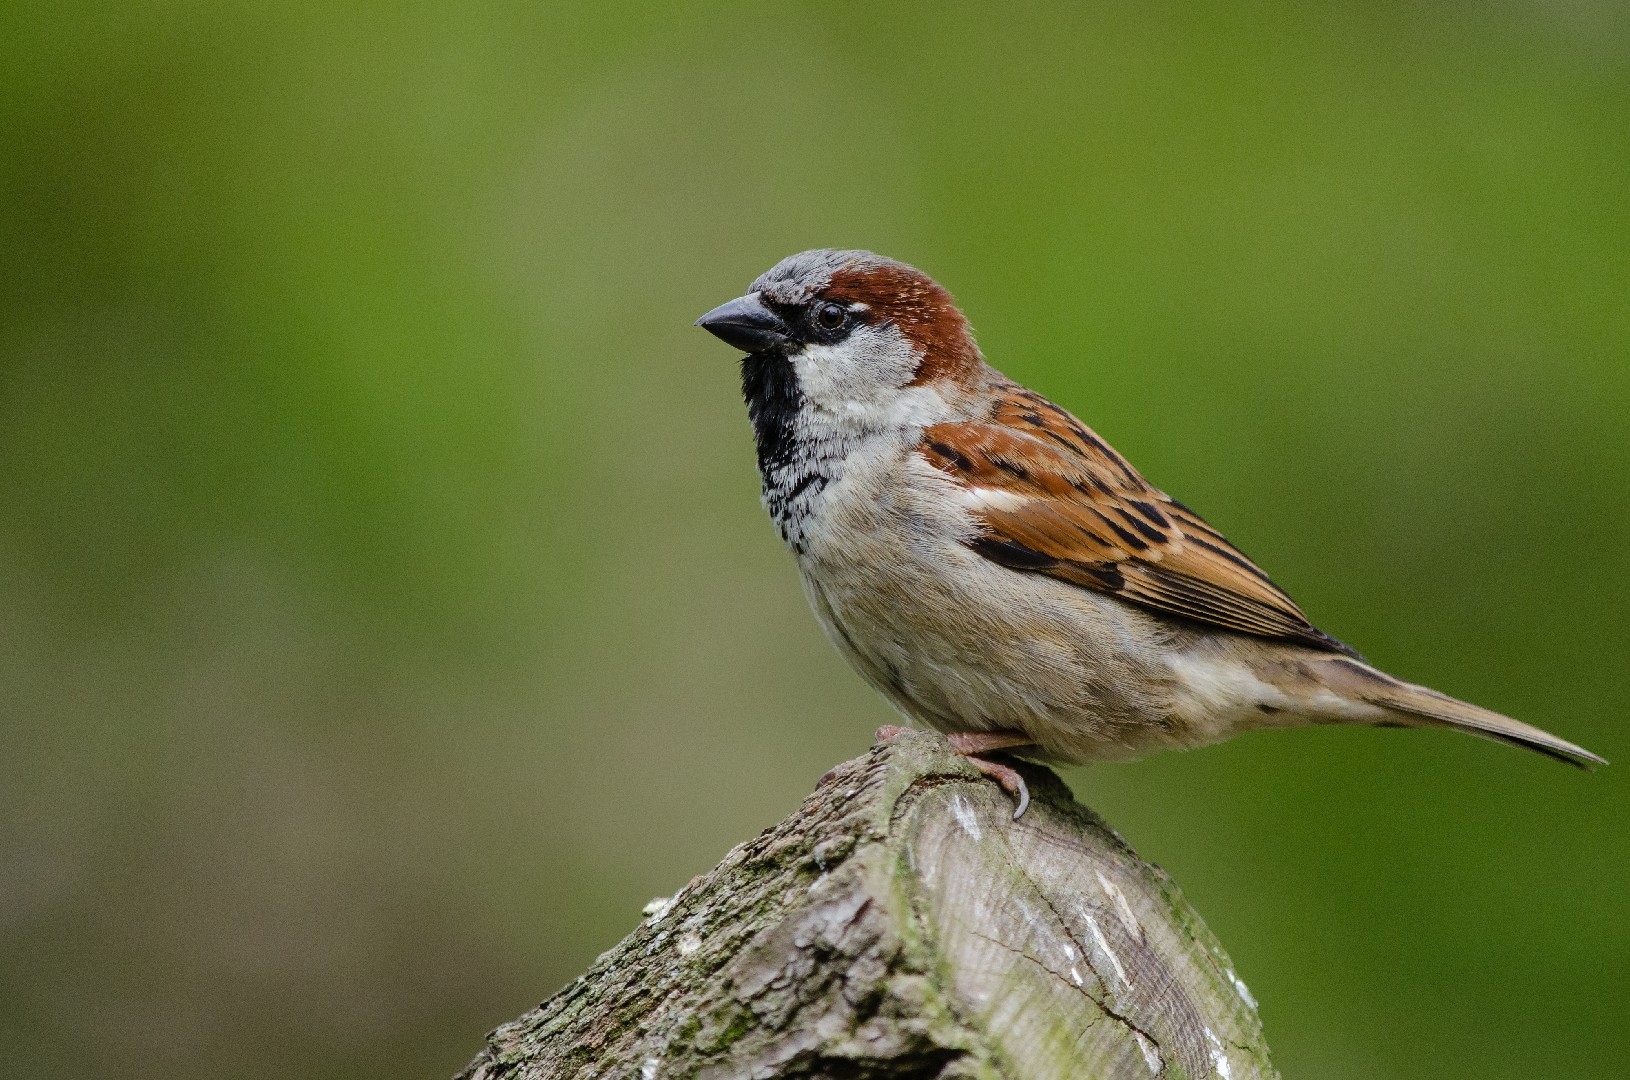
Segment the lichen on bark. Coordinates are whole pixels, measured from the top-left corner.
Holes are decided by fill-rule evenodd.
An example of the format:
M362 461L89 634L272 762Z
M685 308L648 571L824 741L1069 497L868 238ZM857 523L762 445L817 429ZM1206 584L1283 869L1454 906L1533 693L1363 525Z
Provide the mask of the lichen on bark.
M1007 797L931 733L910 732L833 771L792 817L743 845L651 912L631 934L540 1007L494 1031L461 1080L636 1077L640 1080L831 1077L848 1080L1120 1078L1275 1078L1253 1004L1221 948L1163 871L1143 861L1044 768L1023 766L1035 797L1030 811L1015 823Z

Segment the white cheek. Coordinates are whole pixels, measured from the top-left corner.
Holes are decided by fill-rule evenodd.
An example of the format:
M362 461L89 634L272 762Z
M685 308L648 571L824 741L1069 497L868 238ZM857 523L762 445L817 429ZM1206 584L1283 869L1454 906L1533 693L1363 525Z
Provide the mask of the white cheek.
M861 427L876 427L903 407L902 394L909 398L919 359L918 349L893 326L877 328L861 327L838 345L811 344L789 357L806 403L833 421Z

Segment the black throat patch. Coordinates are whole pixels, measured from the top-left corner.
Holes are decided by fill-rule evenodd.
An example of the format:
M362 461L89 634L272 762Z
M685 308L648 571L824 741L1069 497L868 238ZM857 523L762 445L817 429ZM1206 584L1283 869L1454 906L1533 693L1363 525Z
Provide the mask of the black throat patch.
M754 353L744 358L742 370L743 392L754 431L764 504L783 540L796 552L805 554L805 528L813 503L830 481L833 462L823 446L811 443L799 432L798 419L806 404L791 363L785 355L778 353Z
M795 421L804 402L790 360L780 353L754 353L743 358L742 365L742 386L750 420L754 429L760 473L767 487L775 474L792 462L796 451Z

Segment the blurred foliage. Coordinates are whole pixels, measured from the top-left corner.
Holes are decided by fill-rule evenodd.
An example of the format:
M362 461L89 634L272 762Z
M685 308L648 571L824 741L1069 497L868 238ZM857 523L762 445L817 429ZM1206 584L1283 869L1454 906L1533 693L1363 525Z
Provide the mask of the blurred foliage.
M451 1073L492 1026L543 998L634 925L640 910L794 807L827 765L860 752L888 713L823 643L760 508L732 354L689 324L783 255L811 246L865 246L920 264L960 295L994 364L1070 406L1266 565L1320 623L1391 670L1528 719L1623 760L1630 411L1630 20L1623 5L1585 0L1423 4L799 5L140 3L8 4L0 21L0 1037L7 1075L378 1077ZM1247 737L1216 749L1073 773L1080 793L1183 884L1248 977L1287 1077L1617 1077L1630 1046L1630 783L1622 765L1593 776L1448 733L1324 730Z

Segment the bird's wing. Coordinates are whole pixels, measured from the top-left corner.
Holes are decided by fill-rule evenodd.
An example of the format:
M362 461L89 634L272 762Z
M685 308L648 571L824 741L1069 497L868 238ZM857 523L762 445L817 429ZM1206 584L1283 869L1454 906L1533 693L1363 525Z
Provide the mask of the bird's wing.
M1258 636L1290 640L1324 650L1356 655L1350 648L1314 627L1294 602L1253 563L1197 515L1146 482L1117 452L1069 413L1031 391L1015 385L1001 388L999 404L985 421L938 424L926 429L918 452L954 480L984 531L970 542L979 553L1012 569L1046 574L1164 614Z

